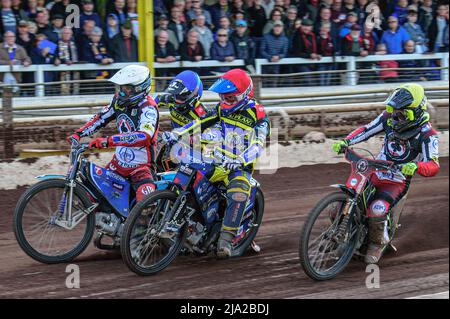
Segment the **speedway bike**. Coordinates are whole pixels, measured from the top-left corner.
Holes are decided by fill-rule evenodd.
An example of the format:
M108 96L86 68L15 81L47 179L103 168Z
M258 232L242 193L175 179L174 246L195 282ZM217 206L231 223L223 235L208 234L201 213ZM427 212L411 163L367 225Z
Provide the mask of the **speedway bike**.
M217 154L210 157L180 142L175 146L179 148L175 153L179 162L177 170L161 173L162 180L169 183L152 193L134 207L128 217L125 223L120 245L123 260L130 270L139 275L150 275L155 274L169 266L181 250L197 255L209 255L214 254L219 236L226 206L226 186L222 183L210 183L208 179L203 176L205 172L215 167L222 170L223 175L230 173L220 165L224 159L222 154ZM250 194L239 229L232 242L232 257L241 256L250 247L259 252L259 247L255 244L254 239L260 226L264 211L264 197L259 184L256 180L252 178Z
M74 143L71 148L69 169L66 175L44 175L35 177L40 181L27 189L20 198L15 208L13 218L13 230L18 243L24 252L37 261L44 263L61 263L71 261L85 250L95 233L94 244L97 248L106 250L117 249L119 244L124 222L135 204L135 193L128 180L114 172L87 161L83 155L88 148L88 143ZM161 180L156 187L164 187L165 182Z
M389 161L376 160L369 151L362 149L370 154L372 158L367 158L359 154L353 148L345 147L344 151L346 160L351 163L351 173L347 180L346 184L336 184L330 186L341 189L324 197L309 213L300 234L299 251L300 262L306 274L311 278L318 281L332 279L345 269L353 256L360 258L365 256L368 244L368 222L366 214L368 206L377 190L371 181L372 174L382 174L405 179L405 177L401 172L401 166ZM399 221L407 195L406 191L403 196L388 213L388 228L389 242L384 248L383 252L390 248L396 250L392 243L397 230L400 226ZM406 178L407 189L410 181Z

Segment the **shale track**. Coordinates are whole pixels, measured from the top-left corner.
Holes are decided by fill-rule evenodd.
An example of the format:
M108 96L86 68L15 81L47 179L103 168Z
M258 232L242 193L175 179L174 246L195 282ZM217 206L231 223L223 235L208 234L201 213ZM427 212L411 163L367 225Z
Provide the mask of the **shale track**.
M180 256L166 270L152 277L139 277L128 270L117 253L100 251L91 247L73 262L79 265L81 276L81 289L67 289L65 285L66 277L66 265L43 265L32 260L21 251L12 232L12 212L23 188L11 191L0 191L0 298L230 298L402 298L448 291L449 279L449 180L448 157L441 161L441 172L433 178L416 177L413 182L401 223L402 227L395 242L398 252L387 254L380 264L380 288L368 290L365 285L366 278L365 265L359 261L352 261L346 271L333 280L319 283L309 279L301 269L298 259L298 241L300 229L308 212L315 203L327 193L333 191L328 185L345 181L349 168L347 164L303 166L298 168L281 169L274 175L258 175L266 197L266 211L257 240L263 250L259 253L224 261L219 261L209 257Z

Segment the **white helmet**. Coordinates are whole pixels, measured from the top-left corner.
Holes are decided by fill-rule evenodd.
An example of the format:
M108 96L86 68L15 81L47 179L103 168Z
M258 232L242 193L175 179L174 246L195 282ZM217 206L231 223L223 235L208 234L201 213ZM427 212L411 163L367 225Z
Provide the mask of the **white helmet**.
M151 86L151 77L150 70L146 66L136 65L130 65L125 67L116 73L109 81L119 86L119 93L117 99L119 106L125 106L126 103L132 105L139 101L143 97L149 93Z

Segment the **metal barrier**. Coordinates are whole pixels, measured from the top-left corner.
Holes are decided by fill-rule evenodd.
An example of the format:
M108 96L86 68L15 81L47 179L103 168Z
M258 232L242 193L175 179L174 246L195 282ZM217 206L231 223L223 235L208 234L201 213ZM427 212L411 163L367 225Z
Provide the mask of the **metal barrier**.
M449 81L449 74L448 70L449 64L449 53L435 53L433 54L407 54L385 55L372 55L364 57L347 56L327 57L323 57L319 60L306 59L302 58L286 58L276 62L270 62L266 59L256 59L255 62L256 74L260 75L263 74L262 69L263 66L278 65L302 65L306 64L310 65L319 64L344 63L346 64L346 69L341 71L347 73L346 82L347 85L357 85L357 75L358 71L356 65L361 62L374 62L394 60L396 61L415 60L441 60L441 79L445 81Z
M40 97L45 96L44 83L44 72L83 71L89 71L118 70L126 66L133 64L146 65L146 62L136 62L132 63L115 63L106 65L89 63L68 65L62 64L57 66L55 65L31 65L27 67L20 65L11 65L13 66L0 65L0 73L17 72L34 72L34 79L36 83L41 84L36 86L36 96ZM168 63L154 63L154 69L179 68L194 68L217 67L234 67L245 66L244 60L237 59L231 62L223 62L215 60L209 60L197 62L184 61L180 61Z

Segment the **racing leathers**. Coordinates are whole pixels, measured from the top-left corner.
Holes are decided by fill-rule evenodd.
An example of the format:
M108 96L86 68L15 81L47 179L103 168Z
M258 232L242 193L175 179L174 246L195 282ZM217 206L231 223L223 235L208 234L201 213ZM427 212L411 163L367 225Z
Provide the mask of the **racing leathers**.
M158 108L169 108L170 117L171 121L171 125L173 129L182 127L187 124L195 120L197 120L203 117L207 114L207 110L200 101L197 101L194 108L189 108L182 111L174 107L174 103L172 102L167 103L161 99L161 100L157 96L156 101Z
M239 227L250 193L251 187L250 183L256 162L264 147L266 140L270 133L270 122L263 106L251 98L241 109L225 116L221 114L220 104L203 118L192 122L172 132L183 137L189 134L202 134L202 146L205 142L205 131L210 136L219 137L219 143L216 143L214 154L215 160L231 161L236 164L234 168L225 170L219 166L206 173L204 177L209 179L211 183L223 182L227 188L227 206L221 230L235 234Z
M398 165L414 162L417 166L417 173L425 177L430 177L435 175L439 171L438 148L438 136L436 132L428 121L429 115L425 112L422 118L423 120L419 126L402 135L397 134L393 129L391 115L385 111L370 123L355 130L345 138L348 145L353 145L369 139L370 138L381 132L385 133L382 149L377 158L381 160L391 161ZM369 231L369 240L373 243L380 245L384 245L388 243L389 238L387 232L387 219L389 218L393 208L407 192L411 180L411 176L405 176L400 173L386 173L378 172L372 176L372 181L377 191L368 205Z
M149 96L144 97L141 101L132 105L121 107L117 104L117 96L114 96L110 104L104 108L82 127L75 132L81 137L90 136L105 126L113 120L116 120L116 124L119 134L108 137L107 142L108 147L116 147L115 153L107 168L126 178L129 178L136 193L137 202L150 193L155 190L153 174L153 163L155 158L156 146L156 140L159 124L159 114L157 106L154 100Z

